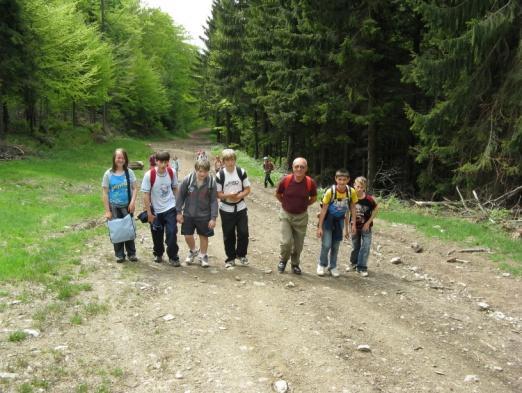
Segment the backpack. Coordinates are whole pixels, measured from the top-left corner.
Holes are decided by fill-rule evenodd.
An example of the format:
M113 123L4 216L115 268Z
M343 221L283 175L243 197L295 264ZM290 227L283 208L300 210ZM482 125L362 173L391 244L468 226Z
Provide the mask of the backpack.
M150 169L154 168L156 165L156 158L155 153L149 156L149 161Z
M157 174L157 170L154 168L153 167L150 171L150 178L151 190L156 180ZM174 170L169 166L166 167L167 173L168 173L171 180L171 183L174 178Z
M284 177L282 181L282 184L285 190L288 187L293 177L293 174L289 174ZM305 177L306 185L306 189L309 194L312 188L312 179L307 174Z
M332 215L336 218L344 218L346 214L346 211L335 209L334 204L336 197L336 195L337 189L335 184L330 187L331 193L331 198L328 207L327 214L331 214ZM348 211L351 201L351 187L347 185L347 192L346 190L347 195L347 199ZM321 209L323 207L323 203L321 200L320 205Z
M244 189L243 182L247 177L247 175L246 171L242 171L240 167L236 165L236 171L241 183L241 191L245 190ZM225 176L225 169L221 168L218 173L218 176L216 176L216 182L222 186L222 188L224 188ZM242 198L241 200L235 203L231 203L223 201L221 202L228 205L236 205L240 203L240 202L244 200Z

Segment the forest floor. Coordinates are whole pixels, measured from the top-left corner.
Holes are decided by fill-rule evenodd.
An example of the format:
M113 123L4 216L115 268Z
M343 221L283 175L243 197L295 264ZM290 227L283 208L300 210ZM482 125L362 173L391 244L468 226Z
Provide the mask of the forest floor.
M317 204L310 208L310 222L302 258L303 276L277 272L279 235L278 206L273 190L255 182L247 199L250 231L249 266L225 269L220 220L209 247L210 267L184 266L178 268L152 262L152 240L147 225L138 224L138 263L116 264L107 236L94 237L84 248L78 269L87 273L82 280L93 288L75 297L65 309L40 286L28 283L6 285L2 290L7 307L0 316L0 391L110 392L272 392L277 381L285 381L292 392L522 392L522 280L502 273L483 254L452 254L468 263L447 263L448 253L462 246L423 237L411 227L376 220L368 278L344 271L351 246L343 241L340 252L341 278L318 277L315 273L320 244L315 235ZM183 142L153 143L153 149L167 149L181 158L181 175L189 174L197 148L210 149L210 144L196 136ZM36 327L29 338L16 343L5 340L11 331ZM188 252L184 240L178 236L182 261ZM23 291L30 301L12 301ZM419 243L424 250L417 254L410 245ZM403 260L396 265L389 262L395 256ZM358 350L359 345L368 345L368 351Z

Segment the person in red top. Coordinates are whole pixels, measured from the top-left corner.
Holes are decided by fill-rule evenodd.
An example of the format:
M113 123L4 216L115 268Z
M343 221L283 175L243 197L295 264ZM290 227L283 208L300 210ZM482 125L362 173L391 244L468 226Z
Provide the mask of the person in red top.
M282 203L282 208L279 214L281 225L280 261L278 265L278 272L283 273L290 258L293 274L301 274L300 263L300 256L303 248L306 232L308 220L308 206L312 205L317 199L317 184L308 176L306 176L307 168L307 162L304 158L300 157L294 160L292 165L293 173L284 177L279 184L276 193L276 198Z

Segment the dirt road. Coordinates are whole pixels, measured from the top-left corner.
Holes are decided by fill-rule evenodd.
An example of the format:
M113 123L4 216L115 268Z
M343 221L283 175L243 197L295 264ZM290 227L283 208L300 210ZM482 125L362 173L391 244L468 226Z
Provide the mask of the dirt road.
M92 285L92 290L81 294L63 313L53 314L49 304L60 304L47 297L41 287L25 287L35 301L11 305L0 314L0 376L0 391L19 391L21 384L32 384L34 391L77 392L272 392L276 381L285 380L291 392L522 392L522 287L520 279L504 275L480 254L456 255L469 263L447 263L447 252L460 246L424 238L410 227L377 221L368 278L344 270L350 248L348 243L342 243L340 254L343 273L340 278L318 277L315 272L320 242L314 237L317 206L311 209L311 220L302 258L303 276L277 273L279 230L278 214L279 206L271 190L254 183L252 194L247 199L250 228L249 266L225 270L220 222L209 247L211 268L194 266L177 268L153 263L150 234L146 225L140 225L137 243L139 263L115 264L109 240L102 236L90 242L78 268L84 281ZM203 139L196 138L181 144L167 142L152 147L168 149L182 158L182 176L192 167L194 151L200 147L208 148ZM18 344L3 339L9 330L36 327L35 310L48 310L50 317L40 326L39 335ZM86 314L89 304L105 305L107 312ZM85 316L81 324L70 323L74 311ZM423 246L424 252L415 253L410 246L415 241ZM180 238L180 256L184 259L188 248ZM390 258L401 256L402 264L390 264ZM479 308L480 301L489 304L487 311ZM369 351L357 350L360 345L369 345ZM9 297L19 290L8 288Z

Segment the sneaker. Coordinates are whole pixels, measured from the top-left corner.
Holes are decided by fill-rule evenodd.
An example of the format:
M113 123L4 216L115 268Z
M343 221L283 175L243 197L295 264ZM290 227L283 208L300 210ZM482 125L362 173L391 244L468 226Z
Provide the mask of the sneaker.
M136 255L131 255L130 257L129 255L129 260L132 262L138 262L138 259Z
M156 256L158 255L154 256L154 262L159 263L163 262L162 261L162 256Z
M199 251L197 250L194 251L190 250L189 249L189 253L185 260L185 262L188 266L189 265L193 264L195 259L197 256Z
M180 262L179 257L174 257L176 258L169 258L169 263L174 267L179 267L181 266Z
M329 271L332 277L338 278L340 275L340 274L337 268L331 268L333 269L329 269Z
M205 268L209 267L208 256L207 254L203 255L200 254L199 256L199 260L201 265L201 267Z
M228 260L228 258L225 262L225 268L231 268L235 266L235 259L232 259Z
M241 265L246 266L249 264L248 258L245 255L244 257L240 257L239 260L241 264Z
M321 265L318 265L317 268L317 275L320 276L324 276L325 272L325 267Z
M348 272L352 271L356 271L356 265L352 264L350 264L346 267L346 271Z
M297 265L293 265L292 268L292 272L297 275L300 275L302 272L299 266Z
M278 265L278 271L279 273L283 273L285 270L287 263L287 261L285 261L281 260Z
M117 257L116 258L116 262L119 263L123 263L125 260L125 256L119 256Z
M361 271L359 272L362 277L366 277L368 276L368 272L366 271Z

